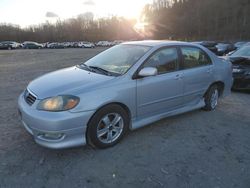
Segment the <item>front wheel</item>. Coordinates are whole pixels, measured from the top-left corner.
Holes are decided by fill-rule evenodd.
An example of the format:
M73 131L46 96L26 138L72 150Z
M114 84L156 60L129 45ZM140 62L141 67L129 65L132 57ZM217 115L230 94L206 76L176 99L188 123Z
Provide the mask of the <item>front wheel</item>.
M126 111L121 107L118 105L114 104L105 107L98 111L96 113L91 119L88 125L87 136L89 144L90 144L95 147L100 148L105 148L110 147L118 143L122 138L127 131L129 126L129 117Z
M211 111L215 109L218 104L219 94L219 90L217 85L212 85L214 86L211 86L205 95L204 100L205 98L205 105L204 110L209 111Z

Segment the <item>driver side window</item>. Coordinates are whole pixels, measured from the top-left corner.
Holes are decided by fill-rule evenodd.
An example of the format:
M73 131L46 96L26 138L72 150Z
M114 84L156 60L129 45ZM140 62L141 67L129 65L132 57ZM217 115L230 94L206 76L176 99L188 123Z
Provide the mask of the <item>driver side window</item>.
M161 49L154 53L146 62L143 66L144 67L153 67L157 68L158 72L158 74L163 74L168 72L172 72L176 70L177 68L178 60L178 56L177 49L175 48L163 48L165 49Z

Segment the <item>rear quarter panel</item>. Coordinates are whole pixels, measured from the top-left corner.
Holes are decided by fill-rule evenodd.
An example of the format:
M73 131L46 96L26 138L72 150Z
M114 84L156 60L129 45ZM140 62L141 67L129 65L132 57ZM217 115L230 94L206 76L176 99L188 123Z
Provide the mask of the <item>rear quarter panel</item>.
M220 81L224 83L224 88L223 95L221 96L226 96L230 94L231 92L232 85L233 81L232 72L232 65L230 61L226 59L222 58L218 58L216 55L212 54L210 55L214 63L215 68L214 69L214 82Z

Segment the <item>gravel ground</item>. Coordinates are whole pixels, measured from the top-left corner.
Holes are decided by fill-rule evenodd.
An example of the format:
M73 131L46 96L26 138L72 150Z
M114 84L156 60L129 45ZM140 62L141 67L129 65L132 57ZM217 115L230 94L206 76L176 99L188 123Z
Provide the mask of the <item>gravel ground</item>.
M45 73L62 68L74 65L91 57L103 50L101 47L94 49L69 49L47 50L30 50L0 51L0 159L0 187L84 187L88 188L107 187L173 187L180 188L184 187L191 188L199 187L216 188L229 188L233 187L250 188L250 93L235 92L230 96L220 101L218 108L212 112L206 112L198 110L165 119L128 134L117 146L103 150L94 150L87 146L72 149L60 150L50 150L35 144L32 138L22 126L17 113L17 97L32 79Z

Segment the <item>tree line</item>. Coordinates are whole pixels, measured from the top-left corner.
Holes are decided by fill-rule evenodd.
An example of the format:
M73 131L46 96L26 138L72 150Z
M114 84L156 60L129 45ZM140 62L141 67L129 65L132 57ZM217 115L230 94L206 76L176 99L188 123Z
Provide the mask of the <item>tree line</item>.
M24 41L49 42L79 41L92 41L94 42L102 40L124 40L137 39L138 35L133 28L136 21L119 17L103 18L94 20L94 19L84 15L81 15L76 18L67 19L62 21L58 20L54 23L47 22L39 25L31 26L25 28L21 28L17 25L7 24L0 24L0 41L7 40L11 40L23 42Z
M24 28L20 28L20 26L8 24L0 24L0 41L6 40L23 41L28 41L47 42L56 41L60 42L65 41L88 41L111 40L127 40L150 39L163 39L186 40L246 40L250 39L250 16L248 15L250 11L250 0L153 0L151 4L147 4L142 11L140 21L144 23L144 29L135 29L136 20L133 20L120 17L115 17L95 19L91 15L87 14L79 15L78 17L65 20L59 20L55 23L47 22L39 25L31 26Z
M145 6L143 12L143 18L144 22L148 23L146 29L147 33L152 33L152 36L157 39L167 39L165 38L181 40L245 40L250 39L250 18L249 14L250 10L250 0L154 0L153 3Z

